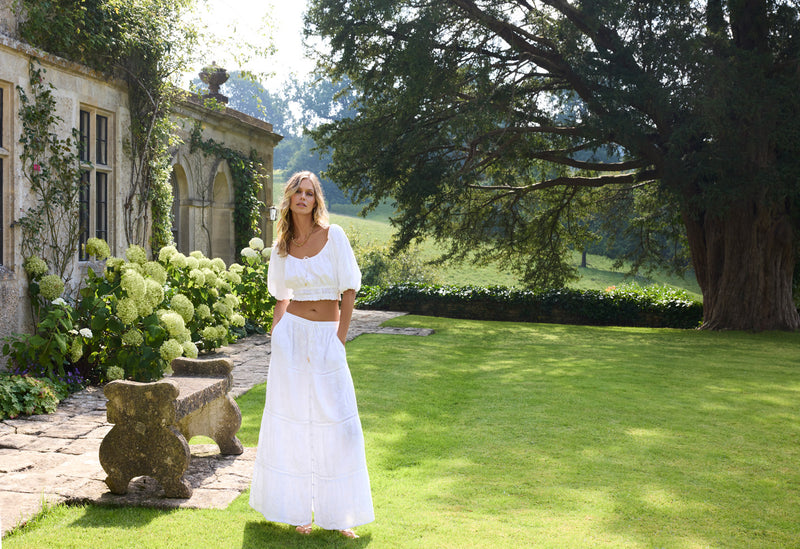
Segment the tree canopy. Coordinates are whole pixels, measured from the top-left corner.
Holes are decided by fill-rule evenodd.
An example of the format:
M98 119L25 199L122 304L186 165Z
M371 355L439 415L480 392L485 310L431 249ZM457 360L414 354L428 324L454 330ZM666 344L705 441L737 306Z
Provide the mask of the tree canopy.
M398 208L399 247L429 235L449 244L448 255L461 256L475 250L520 272L531 285L561 285L572 273L564 254L592 236L585 220L597 212L634 209L641 258L671 258L675 240L686 240L704 298L705 328L798 329L800 320L792 300L792 274L796 258L800 183L800 20L797 0L666 0L662 2L602 0L311 0L306 32L326 38L330 48L321 60L332 78L346 78L353 84L355 115L320 126L314 133L317 143L334 151L327 175L360 201L394 200Z

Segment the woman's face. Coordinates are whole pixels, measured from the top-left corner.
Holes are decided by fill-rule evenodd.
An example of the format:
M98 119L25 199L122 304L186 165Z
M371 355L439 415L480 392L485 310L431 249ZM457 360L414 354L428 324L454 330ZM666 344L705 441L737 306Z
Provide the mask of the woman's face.
M316 201L313 183L308 179L302 179L291 198L290 205L291 212L298 215L309 215L313 212Z

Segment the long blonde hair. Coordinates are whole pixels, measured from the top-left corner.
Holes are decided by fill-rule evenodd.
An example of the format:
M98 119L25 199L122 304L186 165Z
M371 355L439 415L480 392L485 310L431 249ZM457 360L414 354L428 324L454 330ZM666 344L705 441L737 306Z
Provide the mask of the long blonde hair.
M287 256L290 241L297 236L293 224L290 206L292 197L303 180L308 179L312 183L315 196L315 203L312 213L314 223L324 228L329 225L329 218L320 181L314 173L309 171L302 171L292 175L284 187L283 196L279 209L276 230L276 239L273 245L281 256Z

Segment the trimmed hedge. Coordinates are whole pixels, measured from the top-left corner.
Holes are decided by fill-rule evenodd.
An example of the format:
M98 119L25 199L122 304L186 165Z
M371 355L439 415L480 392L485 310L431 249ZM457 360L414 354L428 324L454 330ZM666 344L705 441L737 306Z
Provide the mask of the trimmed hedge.
M362 309L393 310L422 315L469 319L570 324L684 328L697 328L703 320L703 305L686 297L682 292L665 289L614 289L610 291L569 289L525 290L497 286L483 287L467 286L463 287L409 283L384 287L361 287L356 306Z

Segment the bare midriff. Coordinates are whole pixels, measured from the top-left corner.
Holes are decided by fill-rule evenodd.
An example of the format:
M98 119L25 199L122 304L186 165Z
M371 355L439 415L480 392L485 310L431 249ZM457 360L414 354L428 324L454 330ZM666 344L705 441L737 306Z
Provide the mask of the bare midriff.
M309 320L316 321L339 321L339 304L338 300L318 300L316 301L290 301L286 310L290 314Z

